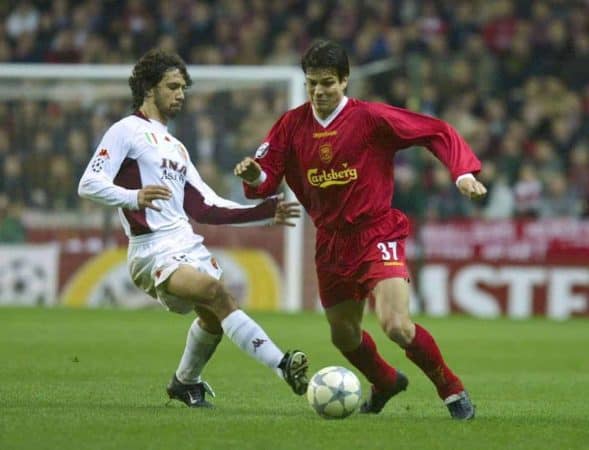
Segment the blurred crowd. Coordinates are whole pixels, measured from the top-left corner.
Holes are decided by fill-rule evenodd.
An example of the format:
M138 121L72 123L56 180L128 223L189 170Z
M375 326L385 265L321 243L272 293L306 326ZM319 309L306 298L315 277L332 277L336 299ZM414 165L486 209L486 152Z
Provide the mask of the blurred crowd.
M323 36L342 42L349 51L352 65L350 93L363 99L381 101L442 118L458 129L485 164L479 178L490 187L487 199L477 204L461 199L446 170L425 151L413 149L398 153L394 205L418 219L589 216L589 0L284 0L280 1L248 0L193 1L189 0L17 0L0 3L0 63L134 63L143 52L155 45L176 51L190 64L298 65L301 53L312 40ZM107 126L129 112L130 100L107 100L90 105L72 100L14 99L0 103L0 222L10 208L66 211L86 209L76 195L77 180ZM229 173L234 163L244 155L252 155L275 119L288 107L285 92L268 88L247 88L221 92L196 92L189 95L185 111L170 127L185 144L204 178L222 195L240 200L240 187ZM360 78L361 68L385 60L387 68Z

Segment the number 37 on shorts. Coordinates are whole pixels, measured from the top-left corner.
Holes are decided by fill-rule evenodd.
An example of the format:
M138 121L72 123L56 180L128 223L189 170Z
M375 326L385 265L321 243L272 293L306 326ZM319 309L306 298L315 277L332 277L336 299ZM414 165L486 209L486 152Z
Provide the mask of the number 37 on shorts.
M404 241L386 241L382 242L378 242L376 245L380 253L381 259L385 265L397 266L401 266L405 265Z

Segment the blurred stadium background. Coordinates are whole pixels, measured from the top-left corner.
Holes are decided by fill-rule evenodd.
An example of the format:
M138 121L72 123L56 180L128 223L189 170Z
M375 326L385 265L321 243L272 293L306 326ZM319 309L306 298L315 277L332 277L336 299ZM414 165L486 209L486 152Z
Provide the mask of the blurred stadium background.
M187 61L195 78L184 112L169 127L184 142L202 176L221 195L244 202L240 185L230 172L235 161L254 152L275 119L288 108L304 100L298 63L301 52L314 38L327 37L345 43L353 63L349 95L381 101L439 117L456 126L484 162L480 178L489 188L489 196L477 204L461 198L444 168L423 149L410 149L398 154L394 205L409 214L415 226L408 246L414 281L413 311L442 316L458 311L480 317L543 315L561 319L589 314L589 0L449 0L343 0L339 1L295 0L148 1L134 0L19 0L0 3L0 304L140 308L158 305L134 289L126 273L124 239L113 211L99 209L76 196L77 181L107 126L131 111L126 79L136 59L153 45L175 50ZM313 228L309 223L287 236L283 230L197 226L224 266L230 287L245 308L267 310L296 310L317 308L316 280L313 271Z

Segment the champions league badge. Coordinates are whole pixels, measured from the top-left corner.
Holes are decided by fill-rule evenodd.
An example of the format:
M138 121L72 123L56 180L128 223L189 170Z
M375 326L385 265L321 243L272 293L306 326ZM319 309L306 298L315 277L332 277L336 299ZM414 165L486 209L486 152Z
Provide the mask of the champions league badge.
M91 165L92 171L96 173L102 171L104 166L105 160L110 158L110 156L107 149L103 148L98 153L94 159Z
M255 157L256 159L260 159L264 157L267 153L269 149L269 142L265 142L259 146L255 153Z

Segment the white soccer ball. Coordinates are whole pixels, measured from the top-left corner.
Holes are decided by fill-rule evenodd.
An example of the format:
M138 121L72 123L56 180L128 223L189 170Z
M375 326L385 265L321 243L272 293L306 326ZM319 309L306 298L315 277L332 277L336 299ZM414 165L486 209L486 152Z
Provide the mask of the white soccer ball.
M344 367L334 366L330 366L322 369L315 373L308 384L307 395L307 399L310 405L321 417L329 419L341 419L349 416L356 410L360 403L361 397L361 385L357 376L352 372Z

